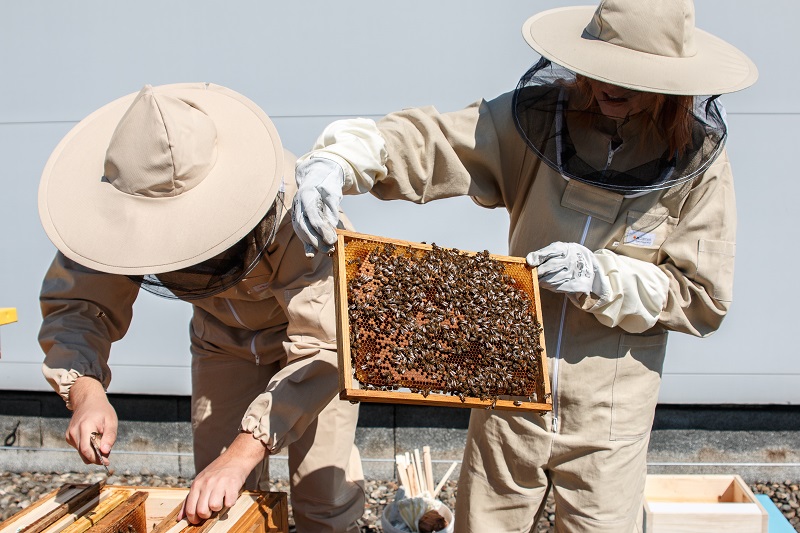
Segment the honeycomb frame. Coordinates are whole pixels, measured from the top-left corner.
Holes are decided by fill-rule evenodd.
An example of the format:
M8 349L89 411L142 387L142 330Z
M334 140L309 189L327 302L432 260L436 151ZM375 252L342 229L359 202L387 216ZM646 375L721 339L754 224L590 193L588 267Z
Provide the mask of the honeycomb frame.
M340 398L354 403L359 401L421 405L547 412L552 410L552 404L539 293L538 278L535 269L528 268L524 258L487 254L490 259L502 263L506 269L514 269L518 280L521 272L525 273L520 287L530 300L530 311L539 327L538 343L541 348L538 354L538 371L535 377L534 392L525 396L514 396L500 395L493 398L486 398L435 391L415 391L406 387L394 390L382 390L360 382L354 369L354 356L358 355L358 345L352 342L349 310L350 306L348 284L357 273L358 267L352 267L353 259L348 260L347 248L351 243L368 250L387 245L423 254L435 249L435 245L392 239L343 230L337 230L337 243L332 254L337 327L337 340L339 367ZM453 249L444 249L470 256L479 254Z

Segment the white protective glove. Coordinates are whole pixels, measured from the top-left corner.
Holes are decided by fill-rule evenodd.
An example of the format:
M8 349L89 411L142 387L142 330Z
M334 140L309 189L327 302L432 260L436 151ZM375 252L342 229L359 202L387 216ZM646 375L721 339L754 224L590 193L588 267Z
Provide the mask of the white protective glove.
M540 286L551 291L569 294L589 294L593 292L597 295L601 296L601 278L595 278L599 270L599 266L593 253L585 247L576 243L555 242L537 251L531 252L525 257L529 266L538 268L538 275Z
M361 118L334 121L328 125L316 141L310 153L301 157L296 165L296 177L298 191L293 202L293 225L296 233L304 243L306 256L311 257L318 251L330 253L336 241L335 229L339 220L339 208L343 194L362 194L370 191L374 184L384 178L387 174L385 142L373 120Z
M339 220L339 210L342 199L342 190L344 183L344 171L339 163L324 157L312 157L298 163L296 167L296 178L298 189L293 202L293 212L292 221L295 232L304 243L306 257L313 257L317 250L330 254L337 239L336 230Z

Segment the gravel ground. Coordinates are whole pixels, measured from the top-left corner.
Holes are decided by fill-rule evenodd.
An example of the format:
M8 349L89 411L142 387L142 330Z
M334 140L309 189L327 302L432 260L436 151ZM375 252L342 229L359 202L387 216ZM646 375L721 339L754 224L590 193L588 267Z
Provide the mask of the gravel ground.
M0 523L31 504L44 495L67 483L91 483L103 479L106 475L99 473L90 474L82 473L7 473L0 473ZM758 482L750 485L754 493L767 494L795 528L800 533L800 517L797 510L800 505L800 482L785 481L787 482ZM368 480L366 485L367 503L361 522L361 533L370 533L381 532L380 515L384 507L392 501L398 486L395 481L377 480ZM119 474L108 477L107 484L146 486L189 487L191 481L184 478ZM456 495L456 481L449 481L440 493L440 500L454 510ZM546 515L537 528L537 533L553 532L552 522L554 507L551 497L546 506ZM288 492L288 482L284 480L272 480L272 490ZM290 530L293 522L290 508Z

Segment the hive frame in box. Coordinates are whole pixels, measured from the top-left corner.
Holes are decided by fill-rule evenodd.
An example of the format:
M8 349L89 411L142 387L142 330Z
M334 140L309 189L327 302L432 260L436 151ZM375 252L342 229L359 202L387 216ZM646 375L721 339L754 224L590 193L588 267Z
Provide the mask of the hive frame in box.
M337 242L332 253L337 323L337 339L339 370L340 399L355 402L395 403L447 407L488 408L505 410L546 412L552 410L552 402L543 327L540 334L539 343L541 347L539 358L541 383L537 384L537 402L505 399L482 399L474 397L465 397L463 401L457 396L431 392L426 396L420 393L392 390L368 390L360 388L353 372L348 308L345 248L347 243L354 240L370 241L379 244L388 244L422 250L431 250L434 246L425 244L381 237L345 230L337 229ZM538 281L535 268L531 272L536 318L541 326L542 318ZM506 263L526 263L524 258L490 254L490 258ZM475 253L459 251L464 254L475 255Z
M67 484L41 498L32 505L0 524L0 533L48 533L52 532L77 533L203 533L288 533L288 505L286 493L259 492L243 491L232 507L223 510L197 525L191 525L186 520L176 521L177 515L188 493L189 488L177 488L106 485L103 481L93 484Z

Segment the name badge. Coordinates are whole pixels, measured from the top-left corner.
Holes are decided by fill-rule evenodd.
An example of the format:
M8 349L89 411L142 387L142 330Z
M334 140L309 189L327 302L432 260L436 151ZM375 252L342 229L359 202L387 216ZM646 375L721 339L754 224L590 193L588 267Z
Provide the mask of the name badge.
M248 293L258 292L262 292L270 287L270 283L266 282L268 283L262 283L251 287Z
M655 233L650 232L637 231L627 227L624 238L624 244L646 247L650 247L654 246L655 240Z

